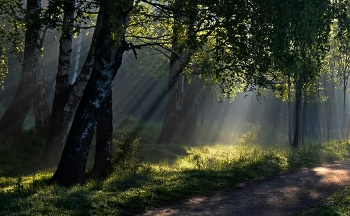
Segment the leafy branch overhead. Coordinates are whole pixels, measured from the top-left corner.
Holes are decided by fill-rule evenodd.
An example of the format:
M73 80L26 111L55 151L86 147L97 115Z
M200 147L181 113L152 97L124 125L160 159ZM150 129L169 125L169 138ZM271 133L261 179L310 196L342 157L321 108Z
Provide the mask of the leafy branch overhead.
M242 0L216 1L197 0L193 1L142 1L132 13L126 37L128 41L132 41L135 46L149 45L158 50L163 54L169 56L168 52L177 52L171 49L175 29L182 50L194 50L193 57L186 67L190 73L195 72L206 79L219 84L224 92L231 92L232 86L243 85L245 90L250 90L256 86L266 88L273 88L285 81L280 79L285 75L295 78L301 77L309 82L316 78L327 49L327 40L334 11L331 2L325 0L313 1L301 1L291 0L282 2L278 1L248 1ZM179 13L187 19L177 20L173 12ZM173 28L175 22L180 24Z

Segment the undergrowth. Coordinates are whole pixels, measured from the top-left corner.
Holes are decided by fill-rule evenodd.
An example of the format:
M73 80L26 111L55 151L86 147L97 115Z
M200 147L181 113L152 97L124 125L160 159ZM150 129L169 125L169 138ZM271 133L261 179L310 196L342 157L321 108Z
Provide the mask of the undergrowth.
M37 170L38 164L37 164L41 158L45 142L44 140L36 135L36 131L33 129L25 130L21 136L20 141L15 143L11 140L9 140L5 143L0 144L0 176L7 175L14 175L26 173L30 173Z
M65 188L57 186L48 186L44 183L54 173L47 171L42 171L35 174L12 177L0 177L0 215L133 215L158 206L167 205L189 196L204 195L212 191L234 186L240 183L259 177L272 175L302 167L311 166L343 159L350 157L350 141L334 141L323 144L312 144L304 145L297 149L281 148L262 148L255 145L222 145L191 147L168 145L156 148L156 145L144 146L144 153L152 153L146 149L158 150L153 153L160 154L164 152L178 151L171 160L157 160L162 162L154 163L136 160L133 169L118 170L102 181L89 181L84 185L79 185L69 188Z

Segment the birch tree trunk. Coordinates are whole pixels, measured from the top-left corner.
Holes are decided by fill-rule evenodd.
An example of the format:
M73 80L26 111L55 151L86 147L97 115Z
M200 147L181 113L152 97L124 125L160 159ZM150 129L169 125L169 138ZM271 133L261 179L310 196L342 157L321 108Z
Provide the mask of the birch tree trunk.
M14 98L4 113L0 121L0 142L4 142L10 138L19 139L22 132L22 126L33 101L34 93L34 80L35 74L38 69L40 54L40 23L38 23L38 19L41 8L41 0L28 0L27 5L26 24L27 30L25 34L25 45L21 79Z
M105 178L111 171L112 147L112 140L113 126L112 119L113 121L112 104L112 89L109 89L107 96L102 108L99 120L98 120L96 132L96 142L95 159L93 167L90 173L88 173L88 178L97 179Z
M78 106L63 152L62 156L57 169L49 183L55 182L60 185L69 186L76 184L83 183L88 155L92 138L95 130L96 125L100 115L102 104L106 99L113 80L121 64L124 51L129 48L125 41L125 28L127 25L128 15L133 6L133 1L123 1L107 0L101 2L99 16L103 16L103 23L100 34L97 41L96 48L96 57L91 76L84 91L82 98Z
M77 42L78 44L76 49L76 53L75 60L74 68L73 72L71 76L70 83L72 86L75 82L77 77L79 66L81 53L82 39L82 33L80 29L78 37L78 42Z
M51 165L52 162L58 159L58 155L60 155L62 150L59 140L57 138L57 134L63 133L58 126L62 123L62 119L63 111L65 105L68 99L70 93L69 82L69 72L71 60L72 47L73 29L74 12L75 0L64 0L64 13L62 30L60 38L59 57L58 68L56 78L55 93L52 110L52 116L50 120L49 132L48 137L46 141L46 148L44 154L45 159L47 165Z
M90 77L94 62L95 58L95 53L97 40L102 26L102 16L98 16L90 47L89 52L83 66L81 71L78 77L74 83L71 90L67 101L64 105L59 122L50 126L50 133L47 140L44 152L42 161L49 166L56 166L61 156L70 126L73 117L76 109L82 96L85 87Z

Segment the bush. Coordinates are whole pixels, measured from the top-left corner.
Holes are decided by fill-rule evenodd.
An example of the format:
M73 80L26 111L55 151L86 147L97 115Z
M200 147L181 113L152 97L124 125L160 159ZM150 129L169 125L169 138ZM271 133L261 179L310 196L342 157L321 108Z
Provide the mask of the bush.
M117 170L128 171L133 170L137 165L138 161L137 157L140 150L140 138L139 138L135 135L137 134L124 132L124 133L120 135L120 139L118 140L114 140L115 143L116 141L116 148L113 154L112 159L112 164L116 166Z
M258 144L262 146L269 147L276 147L277 144L286 143L287 143L287 136L283 133L277 129L273 127L265 125L262 125L258 122L254 124L248 123L247 123L246 127L246 131L241 137L238 142L238 143L242 145L253 144Z

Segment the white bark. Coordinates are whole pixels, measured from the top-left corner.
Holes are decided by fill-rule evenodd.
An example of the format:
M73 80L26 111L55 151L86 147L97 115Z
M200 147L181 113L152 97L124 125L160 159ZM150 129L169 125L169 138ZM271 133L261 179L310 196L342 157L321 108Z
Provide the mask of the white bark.
M82 34L81 29L78 36L78 38L76 52L75 60L75 64L73 72L71 76L70 82L71 86L76 80L78 72L80 60L81 53L82 39Z

